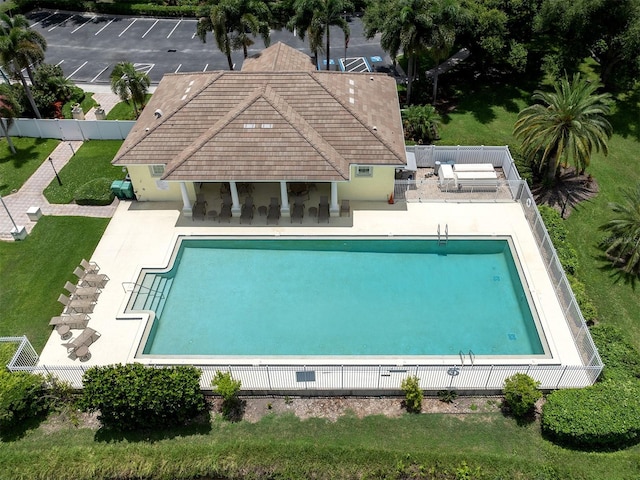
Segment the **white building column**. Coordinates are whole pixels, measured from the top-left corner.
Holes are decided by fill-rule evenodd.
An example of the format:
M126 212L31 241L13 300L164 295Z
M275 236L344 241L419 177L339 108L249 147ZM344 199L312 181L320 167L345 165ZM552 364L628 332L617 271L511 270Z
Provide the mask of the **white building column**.
M290 212L288 196L287 187L287 181L280 181L281 199L281 217L290 217Z
M238 192L236 183L235 181L231 181L229 182L230 186L230 189L232 201L232 214L239 214L241 211L241 206L239 200Z
M340 208L338 202L338 186L337 182L331 182L331 189L330 212L333 213L339 213Z
M179 184L183 203L182 214L186 216L192 216L192 206L191 201L188 194L187 188L185 182L180 182Z

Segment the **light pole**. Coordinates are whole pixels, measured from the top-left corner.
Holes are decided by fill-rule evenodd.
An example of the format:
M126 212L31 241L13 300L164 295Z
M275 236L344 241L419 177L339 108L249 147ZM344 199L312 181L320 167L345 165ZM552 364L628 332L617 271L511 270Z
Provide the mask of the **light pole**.
M2 198L1 194L0 197L0 202L1 202L9 217L13 225L16 232L20 231L19 230L19 229L13 218L10 213L10 212L3 199Z
M58 173L55 168L53 161L51 157L48 158L48 159L52 167L57 180L60 186L62 186L63 185Z

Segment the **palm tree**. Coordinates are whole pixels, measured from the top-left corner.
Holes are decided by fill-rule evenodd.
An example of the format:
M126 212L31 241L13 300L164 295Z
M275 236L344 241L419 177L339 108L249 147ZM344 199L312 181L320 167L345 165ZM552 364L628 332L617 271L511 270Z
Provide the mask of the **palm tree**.
M403 124L406 138L415 140L419 143L430 143L434 140L438 139L438 127L441 121L441 117L432 105L426 105L422 106L414 105L402 110Z
M4 84L0 84L0 126L7 141L12 154L16 155L16 150L9 135L9 130L13 122L15 117L17 117L20 112L20 104L16 99L10 85Z
M206 37L208 32L213 32L216 43L221 52L225 54L230 70L233 70L233 61L231 57L232 43L229 34L235 13L234 10L234 0L221 0L216 4L208 7L207 15L200 18L197 24L197 35L202 42L206 44Z
M110 74L111 90L123 101L129 103L130 100L133 106L136 118L139 116L138 106L143 107L150 84L150 77L145 73L137 71L132 63L128 62L118 62Z
M13 78L21 81L27 97L36 117L42 118L33 97L30 87L22 73L25 68L32 84L34 83L33 74L33 67L41 63L44 59L44 52L46 48L46 41L40 33L30 29L28 20L22 15L9 16L5 14L0 14L0 63Z
M317 53L320 48L321 39L325 37L326 41L324 50L326 55L326 70L330 70L330 26L337 26L342 29L345 37L345 47L347 44L350 33L350 28L344 14L353 12L353 5L350 0L295 0L294 5L295 14L289 23L289 28L293 30L295 28L299 37L303 40L307 34L309 35L310 47L317 62Z
M612 126L605 117L610 111L610 94L595 94L600 85L583 79L576 73L570 82L566 76L555 84L553 92L535 91L532 99L542 102L530 106L521 111L515 124L513 132L517 139L522 139L522 152L529 159L535 161L537 155L542 152L538 167L541 171L546 167L547 179L552 180L559 171L560 166L566 166L571 159L581 175L590 163L591 153L602 150L604 154L608 154L608 140L612 134Z
M624 190L624 203L610 203L609 206L617 217L609 221L599 228L610 233L610 237L603 242L606 247L606 254L622 269L623 273L632 276L640 276L640 184L633 190Z
M260 35L266 47L270 45L270 35L269 24L271 15L267 4L261 0L220 0L217 4L205 6L204 15L198 20L196 33L202 42L206 43L207 32L212 32L218 47L226 56L230 70L234 70L231 55L232 50L242 48L245 59L248 55L247 48L253 44L253 40L250 36Z

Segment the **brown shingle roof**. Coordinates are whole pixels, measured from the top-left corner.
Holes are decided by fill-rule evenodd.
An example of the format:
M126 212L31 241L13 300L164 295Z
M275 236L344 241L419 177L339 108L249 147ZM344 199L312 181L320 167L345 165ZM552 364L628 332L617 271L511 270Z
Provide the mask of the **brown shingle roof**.
M311 58L306 54L286 45L281 42L279 42L255 55L245 59L241 70L244 72L260 72L283 71L312 71L316 70Z
M349 179L349 164L378 165L401 165L405 163L404 142L395 82L385 75L330 72L247 72L243 71L165 75L152 98L114 159L115 165L152 164L166 164L164 179L192 181L271 181L275 180L336 181ZM153 113L159 109L162 113L158 119Z

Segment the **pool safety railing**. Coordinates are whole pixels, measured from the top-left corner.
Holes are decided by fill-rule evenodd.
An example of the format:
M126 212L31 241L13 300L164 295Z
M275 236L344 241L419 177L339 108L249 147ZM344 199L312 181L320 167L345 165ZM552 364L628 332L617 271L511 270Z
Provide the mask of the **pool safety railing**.
M0 337L0 344L12 343L15 344L15 351L10 360L6 366L11 371L24 369L29 370L33 368L38 363L38 355L25 335L21 337Z
M441 228L439 223L437 229L438 245L442 246L443 245L447 245L448 241L448 224L445 224L445 227L444 236L441 235Z
M122 286L125 292L133 292L144 296L144 301L140 307L140 305L136 306L138 295L133 295L129 301L127 310L133 309L140 310L152 310L157 312L160 305L166 298L164 290L155 289L135 282L122 282Z
M470 365L474 366L475 360L475 356L471 350L468 351L468 354L466 354L461 350L460 349L459 354L461 360L461 364L464 366L466 363L466 359L468 355L468 357Z

